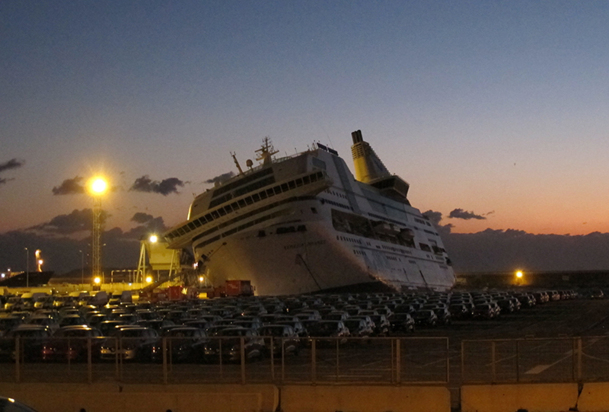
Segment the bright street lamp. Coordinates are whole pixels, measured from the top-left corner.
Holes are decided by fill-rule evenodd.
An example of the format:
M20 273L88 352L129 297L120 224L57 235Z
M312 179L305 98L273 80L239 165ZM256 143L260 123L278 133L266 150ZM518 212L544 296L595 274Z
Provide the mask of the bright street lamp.
M101 256L101 237L103 230L102 214L101 199L103 194L107 191L108 185L105 179L101 177L94 177L89 184L90 192L94 198L93 213L92 240L92 260L91 264L93 277L101 277L102 273Z

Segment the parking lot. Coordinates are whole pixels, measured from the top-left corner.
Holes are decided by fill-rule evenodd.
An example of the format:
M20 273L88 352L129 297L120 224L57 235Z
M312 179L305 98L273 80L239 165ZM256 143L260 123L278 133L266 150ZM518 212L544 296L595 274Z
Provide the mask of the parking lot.
M289 297L284 299L268 298L231 299L196 302L175 302L152 305L127 304L104 308L80 307L75 308L85 319L99 312L111 317L137 319L138 310L155 319L168 319L182 314L182 323L217 315L205 333L197 337L171 336L170 330L180 330L178 323L150 334L152 341L140 355L128 356L130 343L141 343L142 337L119 336L117 330L151 330L141 319L106 334L75 337L10 337L6 331L0 343L7 348L0 364L0 380L7 382L125 382L158 383L289 383L446 384L452 387L472 382L570 382L607 380L609 376L609 353L606 333L609 326L609 300L574 298L546 302L490 318L457 317L446 324L416 325L414 331L394 330L390 328L380 336L373 333L355 337L350 331L339 336L314 336L305 331L298 337L283 335L296 327L285 328L280 336L264 336L256 331L263 325L249 328L234 322L225 322L226 328L212 329L230 319L243 320L247 317L263 317L270 313L243 314L266 307L274 308L278 316L298 316L309 326L315 322L302 314L321 309L329 297ZM426 302L437 302L438 293L424 303L420 296L343 295L332 297L344 303L343 308L360 304L366 312L374 305L388 308L392 300L414 301L425 306ZM42 354L61 341L71 349L57 357L45 358ZM225 329L253 330L251 335L241 331L237 337L222 336L216 332ZM28 318L34 318L45 311L32 309ZM185 358L178 348L188 348L193 351ZM14 317L16 311L6 311L1 318ZM104 359L100 354L104 346L110 355ZM341 311L335 304L330 312ZM63 313L75 313L64 308ZM88 324L88 330L98 329Z

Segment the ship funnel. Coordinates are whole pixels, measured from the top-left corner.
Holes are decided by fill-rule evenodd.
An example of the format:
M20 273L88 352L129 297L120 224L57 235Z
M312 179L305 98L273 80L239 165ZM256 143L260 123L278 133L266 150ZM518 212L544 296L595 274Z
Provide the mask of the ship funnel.
M391 176L388 170L368 143L364 141L360 129L352 133L353 144L351 149L355 170L355 176L358 181L365 183L370 183L379 179Z

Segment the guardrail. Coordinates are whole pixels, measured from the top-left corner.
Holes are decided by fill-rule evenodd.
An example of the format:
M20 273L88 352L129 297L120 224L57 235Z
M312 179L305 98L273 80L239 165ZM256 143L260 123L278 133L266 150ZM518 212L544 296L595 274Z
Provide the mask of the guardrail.
M201 342L166 337L149 343L130 338L66 338L46 340L28 338L0 339L0 382L68 382L185 383L261 383L408 384L445 384L449 382L449 347L447 338L392 337L388 338L312 338L304 340L295 350L289 338L259 338L258 344L248 337L230 338L208 338Z
M462 383L519 383L590 382L609 379L609 337L605 336L589 337L540 338L481 340L464 340L461 345L461 367Z

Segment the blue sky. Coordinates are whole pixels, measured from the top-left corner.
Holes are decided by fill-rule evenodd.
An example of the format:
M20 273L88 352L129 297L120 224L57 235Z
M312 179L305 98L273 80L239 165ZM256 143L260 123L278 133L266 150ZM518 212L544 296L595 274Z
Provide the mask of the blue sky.
M609 192L603 185L609 169L605 158L609 148L609 51L605 45L609 34L609 2L535 1L134 1L61 2L4 0L0 5L0 180L0 233L24 229L91 206L91 199L82 195L54 195L52 190L66 180L104 172L119 189L105 198L109 227L133 228L132 215L139 212L162 217L168 226L184 220L192 195L210 187L204 180L235 169L229 151L235 151L242 162L252 157L262 138L269 135L281 153L305 150L314 140L330 144L350 163L350 132L359 128L391 171L411 183L411 202L419 209L440 211L454 232L473 233L489 228L522 230L535 234L586 234L594 231L609 232ZM168 195L128 191L135 180L147 174L154 182L174 177L185 183ZM482 219L447 218L454 209L469 211ZM15 158L21 167L1 169Z

